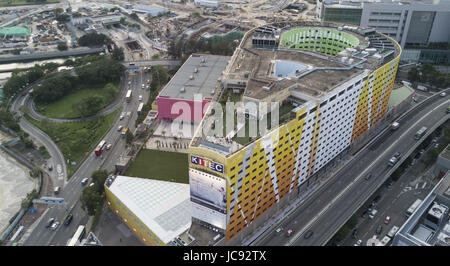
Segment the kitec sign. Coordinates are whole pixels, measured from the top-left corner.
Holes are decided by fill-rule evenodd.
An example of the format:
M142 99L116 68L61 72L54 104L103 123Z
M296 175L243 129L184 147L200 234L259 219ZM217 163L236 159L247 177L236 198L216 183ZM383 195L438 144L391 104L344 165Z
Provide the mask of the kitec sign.
M191 163L193 164L202 166L208 168L212 170L220 173L224 173L224 166L211 160L193 155L191 155Z

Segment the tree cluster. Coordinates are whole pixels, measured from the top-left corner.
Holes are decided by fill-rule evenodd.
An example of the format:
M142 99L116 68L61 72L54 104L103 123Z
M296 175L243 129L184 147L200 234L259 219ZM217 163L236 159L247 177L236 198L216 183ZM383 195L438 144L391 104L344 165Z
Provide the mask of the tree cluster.
M100 46L106 44L110 39L109 37L103 34L99 34L95 32L94 32L84 35L78 39L78 44L81 46Z
M42 82L41 86L36 87L33 93L34 100L43 103L49 103L59 99L79 87L80 84L89 85L105 84L119 80L125 71L125 67L117 61L109 58L101 57L99 60L90 62L90 64L86 64L75 68L76 76L69 73L57 73L49 76ZM88 110L83 111L82 114L86 114L86 112L91 111L99 106L94 107L95 104L98 104L99 99L95 98L88 100L84 98L80 104L84 108L89 107Z
M5 84L3 88L4 94L8 98L17 93L21 91L28 85L34 82L43 76L45 71L49 71L53 68L53 64L51 65L45 64L43 65L36 65L27 71L14 71L11 76Z
M235 34L229 34L223 37L215 37L208 40L201 39L197 40L191 39L187 41L180 39L178 42L172 41L168 49L168 54L174 58L181 58L184 56L188 56L193 53L205 53L217 55L224 55L231 56L239 43L239 41L242 37L243 34L237 33Z
M413 82L429 83L430 84L438 88L445 88L449 86L450 86L450 74L443 74L435 69L432 65L424 64L417 68L417 67L412 68L408 73L408 79Z
M102 206L104 198L104 184L108 176L108 172L105 170L97 170L92 173L91 177L94 184L93 186L89 186L83 190L80 200L81 201L83 210L87 211L88 215L92 216L96 214L96 212L100 210Z

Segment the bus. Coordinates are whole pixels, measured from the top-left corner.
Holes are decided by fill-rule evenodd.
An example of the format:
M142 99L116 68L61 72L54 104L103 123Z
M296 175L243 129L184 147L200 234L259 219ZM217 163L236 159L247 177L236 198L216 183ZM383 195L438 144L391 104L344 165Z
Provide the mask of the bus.
M415 139L418 140L423 137L427 130L427 128L425 127L423 127L417 131L415 135Z
M406 216L409 217L419 206L422 202L422 200L418 199L407 209L406 214Z
M97 156L100 156L101 155L104 148L106 144L106 141L104 140L102 140L99 144L94 151Z
M81 225L80 225L76 231L74 235L67 245L68 246L74 246L79 242L81 241L85 234L85 226Z
M142 111L144 104L145 103L140 103L137 110L137 114L140 114L141 110Z
M126 101L129 102L131 101L132 91L133 90L128 90L126 96Z

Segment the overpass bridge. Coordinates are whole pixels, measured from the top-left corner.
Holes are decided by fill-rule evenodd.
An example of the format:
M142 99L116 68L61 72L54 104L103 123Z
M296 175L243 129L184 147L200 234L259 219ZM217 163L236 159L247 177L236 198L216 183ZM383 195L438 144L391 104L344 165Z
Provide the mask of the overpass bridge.
M17 55L6 57L0 57L0 64L11 63L25 62L41 60L58 58L62 58L74 56L81 56L91 54L97 54L106 51L102 46L98 48L78 49L74 49L65 51L45 52L36 53L25 55Z

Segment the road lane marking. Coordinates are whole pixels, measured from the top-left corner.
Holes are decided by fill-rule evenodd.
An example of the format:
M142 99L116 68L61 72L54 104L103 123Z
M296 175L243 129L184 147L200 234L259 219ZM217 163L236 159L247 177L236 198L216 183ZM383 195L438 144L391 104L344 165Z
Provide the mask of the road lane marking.
M283 245L289 246L296 242L301 235L332 205L338 200L339 200L342 195L356 182L370 169L371 169L376 162L377 164L379 160L384 157L387 152L391 152L392 147L397 143L397 141L393 143L375 160L359 175L343 190L324 208L305 226L298 232L289 240ZM410 133L414 127L424 119L431 113L437 109L444 105L448 105L450 100L447 100L430 111L424 115L411 126L397 139L402 139L405 135Z

